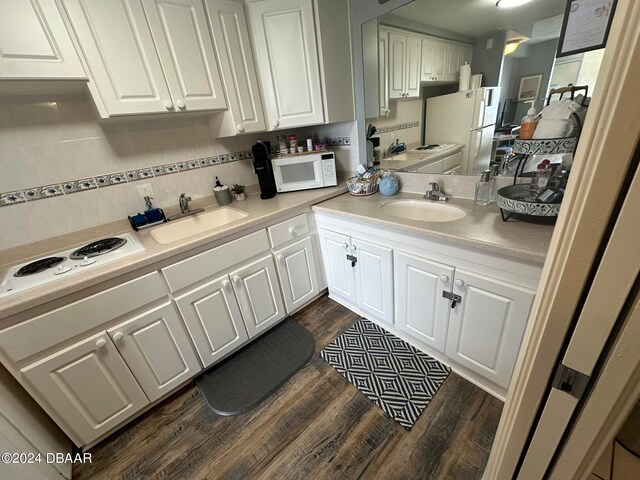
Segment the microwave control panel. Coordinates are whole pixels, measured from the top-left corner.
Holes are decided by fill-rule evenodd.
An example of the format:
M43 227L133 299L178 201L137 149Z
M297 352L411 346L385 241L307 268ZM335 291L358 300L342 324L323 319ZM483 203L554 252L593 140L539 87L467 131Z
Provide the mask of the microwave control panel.
M336 171L335 164L335 160L333 155L322 155L322 170L324 182L324 186L333 186L337 185Z

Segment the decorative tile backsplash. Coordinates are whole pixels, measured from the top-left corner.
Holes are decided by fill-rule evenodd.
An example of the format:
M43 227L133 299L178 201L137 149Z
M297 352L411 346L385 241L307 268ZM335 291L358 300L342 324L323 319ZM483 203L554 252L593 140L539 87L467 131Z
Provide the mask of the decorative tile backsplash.
M174 163L153 166L136 170L103 174L92 177L65 181L55 184L43 186L38 186L10 192L0 193L0 207L11 205L99 188L104 188L115 185L134 182L195 169L208 167L253 158L251 150L233 152ZM351 137L326 138L327 146L351 146ZM275 153L275 147L272 143L272 153Z
M134 170L106 174L75 180L70 180L50 185L33 187L11 192L0 193L0 207L6 206L68 194L99 188L105 188L110 186L139 181L161 176L174 174L193 169L204 168L251 158L253 157L252 152L248 151L235 152L195 159L182 162L160 165Z
M385 133L405 129L412 128L420 126L420 122L416 121L415 122L411 122L385 126L376 129L376 133Z

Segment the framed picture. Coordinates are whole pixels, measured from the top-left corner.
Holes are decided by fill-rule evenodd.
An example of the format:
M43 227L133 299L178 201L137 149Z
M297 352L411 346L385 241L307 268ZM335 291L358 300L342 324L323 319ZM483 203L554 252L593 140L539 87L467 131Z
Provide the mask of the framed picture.
M616 6L618 0L567 0L560 38L558 44L557 57L562 57L598 49L605 47Z
M520 82L518 94L518 101L533 100L537 99L540 92L540 89L543 77L543 74L538 74L536 75L521 77Z

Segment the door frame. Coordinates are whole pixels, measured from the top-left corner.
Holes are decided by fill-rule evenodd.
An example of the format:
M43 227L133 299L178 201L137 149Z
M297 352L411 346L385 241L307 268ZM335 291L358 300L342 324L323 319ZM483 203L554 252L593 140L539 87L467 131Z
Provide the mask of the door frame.
M529 435L565 339L596 259L610 219L618 201L618 195L626 179L640 136L640 124L637 120L640 109L640 97L629 95L640 82L640 12L640 3L632 0L619 0L593 98L575 157L574 166L551 242L525 338L514 372L501 419L484 477L493 480L511 480L516 471L521 454L526 448ZM588 457L571 459L577 466L590 461ZM543 475L548 465L540 465ZM602 411L599 416L611 413Z

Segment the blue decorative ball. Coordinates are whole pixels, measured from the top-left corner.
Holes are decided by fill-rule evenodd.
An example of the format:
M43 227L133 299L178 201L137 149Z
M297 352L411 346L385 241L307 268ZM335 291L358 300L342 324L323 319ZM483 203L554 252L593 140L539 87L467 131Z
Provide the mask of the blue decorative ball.
M379 192L383 195L388 196L395 195L398 191L399 187L399 183L397 177L390 175L386 175L378 180Z

